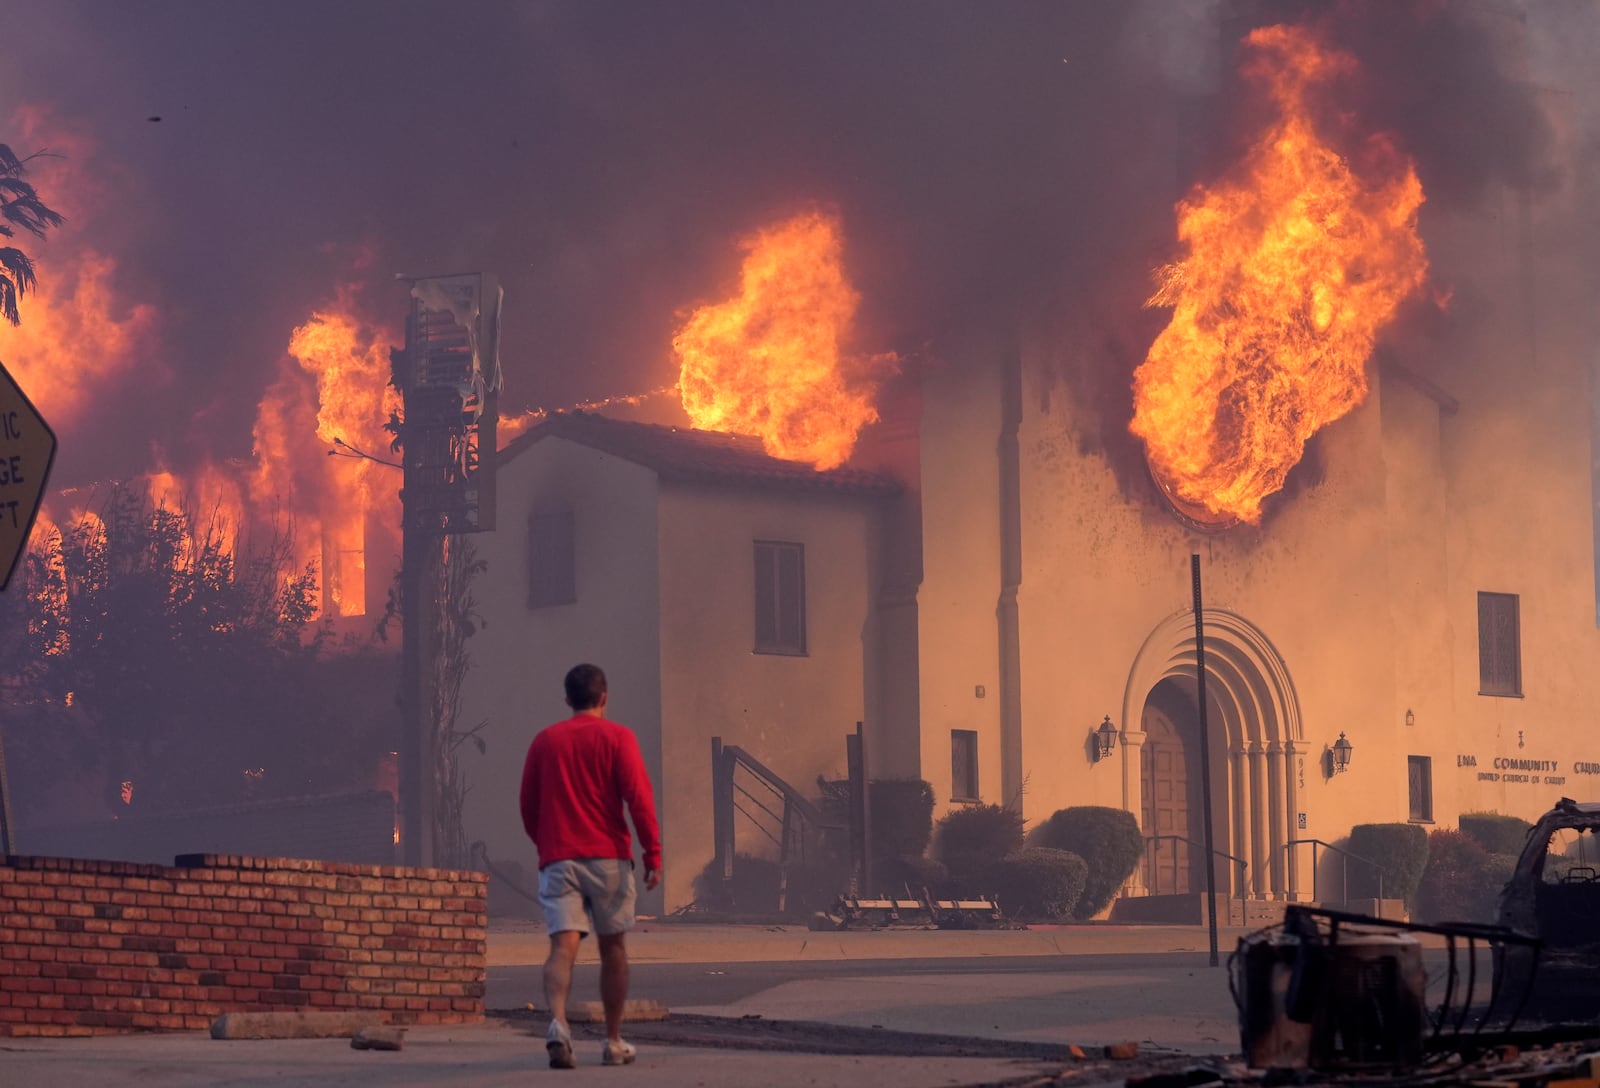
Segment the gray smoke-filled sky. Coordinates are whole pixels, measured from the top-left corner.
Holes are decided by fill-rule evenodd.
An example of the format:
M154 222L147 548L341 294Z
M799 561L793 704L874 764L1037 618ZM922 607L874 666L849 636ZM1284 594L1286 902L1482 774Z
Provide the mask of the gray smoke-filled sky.
M1471 204L1490 185L1545 186L1592 164L1592 129L1556 134L1544 121L1530 84L1563 84L1589 103L1599 6L1591 0L1538 0L1522 55L1507 47L1521 32L1520 6L1487 2L1246 3L1104 0L1029 2L452 2L280 0L274 2L0 2L0 126L23 106L86 139L100 205L32 249L48 278L53 248L89 242L117 259L117 298L158 314L153 356L112 380L84 435L62 437L69 474L97 479L136 471L156 437L174 459L248 453L251 419L294 327L345 282L362 282L366 314L398 326L405 298L391 276L482 269L499 273L507 294L505 412L651 389L675 380L669 340L686 307L728 294L737 269L736 238L780 215L814 203L840 211L851 273L863 295L862 350L916 352L965 327L1002 327L1020 313L1072 295L1083 280L1126 281L1128 321L1137 326L1146 270L1170 256L1173 199L1227 160L1241 113L1227 69L1233 41L1253 24L1317 16L1370 72L1360 109L1412 150L1432 205ZM1 126L0 142L35 151Z

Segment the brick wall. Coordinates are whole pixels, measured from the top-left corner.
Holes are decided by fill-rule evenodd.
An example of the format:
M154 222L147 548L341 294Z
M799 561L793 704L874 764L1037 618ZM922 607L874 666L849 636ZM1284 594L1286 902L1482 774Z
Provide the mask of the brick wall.
M220 1014L239 1011L372 1010L388 1023L457 1023L483 1018L486 963L486 874L472 871L418 869L228 855L185 855L171 867L112 861L0 855L0 1036L93 1034L143 1030L203 1030Z

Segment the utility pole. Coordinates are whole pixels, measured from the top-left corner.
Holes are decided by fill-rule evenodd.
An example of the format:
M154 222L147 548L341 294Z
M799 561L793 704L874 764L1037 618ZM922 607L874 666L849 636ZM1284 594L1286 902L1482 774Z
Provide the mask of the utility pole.
M402 457L402 567L399 584L402 637L401 729L398 749L402 862L409 866L431 866L438 863L436 805L441 738L432 687L433 628L439 602L434 599L447 536L494 529L497 402L501 379L498 352L502 292L495 278L483 273L411 279L411 303L404 348L391 352L392 383L401 393L403 408L396 430Z

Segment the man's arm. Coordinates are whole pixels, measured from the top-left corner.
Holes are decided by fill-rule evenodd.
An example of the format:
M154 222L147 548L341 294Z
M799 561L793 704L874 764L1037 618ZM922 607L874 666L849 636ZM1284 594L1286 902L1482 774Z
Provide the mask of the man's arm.
M640 839L646 873L645 885L651 889L658 883L662 857L662 845L658 821L653 798L653 789L647 773L636 736L629 730L623 728L623 737L618 750L618 785Z
M531 746L525 761L519 794L519 805L522 822L527 835L537 846L537 806L538 798L536 762L533 748Z

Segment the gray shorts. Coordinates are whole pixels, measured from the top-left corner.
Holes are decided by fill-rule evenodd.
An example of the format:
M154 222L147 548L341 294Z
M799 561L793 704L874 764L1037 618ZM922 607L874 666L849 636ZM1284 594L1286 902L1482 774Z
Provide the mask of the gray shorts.
M631 861L624 859L579 859L554 862L540 870L539 897L549 933L577 930L581 935L591 932L590 919L595 933L607 936L621 934L632 928L635 918L635 887Z

